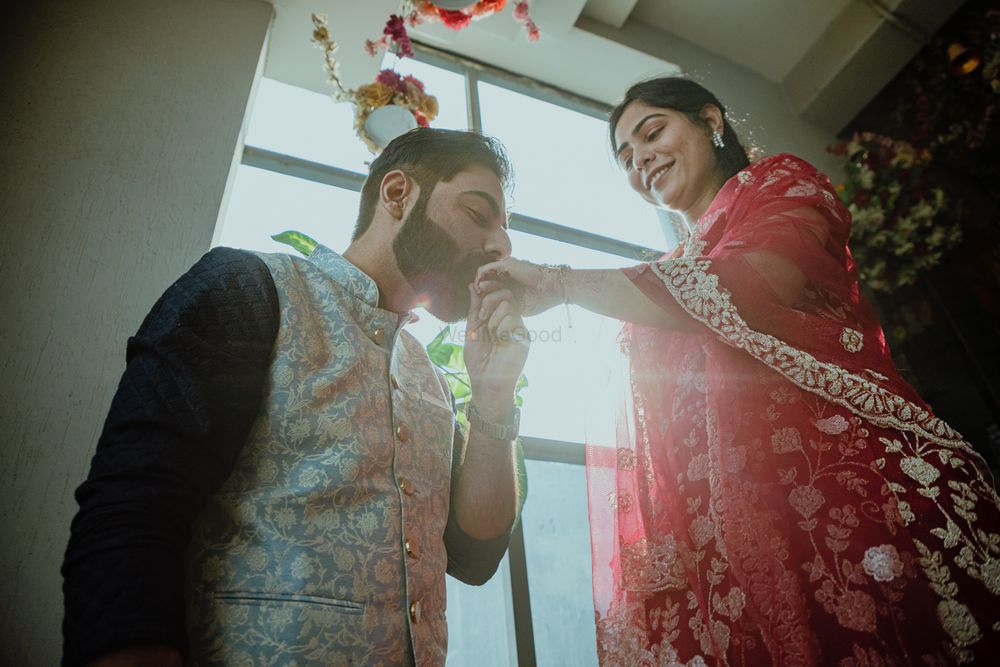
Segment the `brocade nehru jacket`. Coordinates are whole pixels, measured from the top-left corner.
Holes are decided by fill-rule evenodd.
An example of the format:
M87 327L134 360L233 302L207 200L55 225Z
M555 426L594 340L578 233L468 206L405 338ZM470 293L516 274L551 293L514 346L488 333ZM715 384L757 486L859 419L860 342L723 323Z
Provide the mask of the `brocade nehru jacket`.
M164 294L129 345L128 365L110 411L89 476L76 494L80 504L63 568L66 600L64 665L77 665L122 646L163 643L185 649L188 665L443 665L446 657L445 571L472 585L489 580L507 547L509 533L488 541L474 540L458 527L452 502L463 438L455 425L451 396L420 343L401 328L410 318L379 309L376 283L335 252L321 246L308 258L214 249Z
M418 341L401 328L407 319L377 308L378 294L374 281L336 253L320 246L307 260L286 255L260 255L273 275L279 301L280 323L270 371L269 389L250 435L230 477L210 501L196 525L189 554L191 604L188 615L193 659L210 664L395 664L412 649L418 664L444 664L446 651L445 596L446 554L443 537L448 516L454 418L450 395Z

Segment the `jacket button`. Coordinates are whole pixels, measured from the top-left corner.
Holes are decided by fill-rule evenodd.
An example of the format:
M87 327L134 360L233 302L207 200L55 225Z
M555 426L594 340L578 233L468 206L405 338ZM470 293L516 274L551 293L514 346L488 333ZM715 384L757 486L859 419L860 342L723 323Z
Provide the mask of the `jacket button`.
M419 623L421 619L421 608L420 601L418 600L410 603L409 610L411 620L415 623Z
M404 543L405 550L408 556L414 559L420 559L420 551L415 541L407 540Z
M383 327L377 327L372 333L372 337L374 341L377 345L382 345L384 341L385 337L385 331Z
M391 385L394 390L398 390L400 386L398 381L395 375L390 375L390 381Z
M397 425L396 431L396 435L399 440L404 443L409 441L410 437L410 430L408 426L404 423Z
M400 489L407 495L413 495L414 489L412 482L407 478L402 476L398 478Z

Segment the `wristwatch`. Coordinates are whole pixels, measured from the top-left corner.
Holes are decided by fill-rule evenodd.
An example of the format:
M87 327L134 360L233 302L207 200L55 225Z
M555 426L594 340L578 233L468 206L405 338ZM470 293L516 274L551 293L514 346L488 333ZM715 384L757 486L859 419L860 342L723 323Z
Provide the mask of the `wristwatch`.
M475 428L482 433L496 439L506 441L510 441L516 438L519 430L520 410L517 406L512 407L512 415L510 423L503 424L487 420L477 409L474 403L470 401L466 406L466 415L471 426Z

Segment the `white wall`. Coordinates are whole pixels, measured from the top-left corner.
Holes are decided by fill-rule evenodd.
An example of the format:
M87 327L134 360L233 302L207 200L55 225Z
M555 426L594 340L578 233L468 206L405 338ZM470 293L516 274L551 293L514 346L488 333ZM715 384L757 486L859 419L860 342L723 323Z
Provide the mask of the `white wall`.
M621 29L584 17L577 22L577 27L646 53L654 57L677 64L687 76L707 87L726 105L731 117L738 118L737 131L744 139L748 136L768 154L783 152L794 153L811 162L836 180L841 174L839 163L826 152L826 147L836 139L830 132L800 117L780 84L772 82L756 73L681 38L666 34L634 20L627 21ZM622 94L631 81L622 81Z
M0 665L56 665L60 659L62 606L60 566L75 505L71 493L84 477L124 361L124 344L162 290L209 248L272 12L271 6L258 0L92 0L85 2L26 3L4 22L0 71L0 221L0 370L0 513L3 529L0 545Z

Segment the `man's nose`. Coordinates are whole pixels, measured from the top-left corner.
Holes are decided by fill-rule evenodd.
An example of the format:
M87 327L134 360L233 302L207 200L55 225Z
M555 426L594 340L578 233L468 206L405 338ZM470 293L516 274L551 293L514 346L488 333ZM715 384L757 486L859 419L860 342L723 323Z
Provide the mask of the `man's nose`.
M484 248L485 252L494 260L502 259L511 255L512 248L511 241L507 232L505 229L499 229L488 238Z

